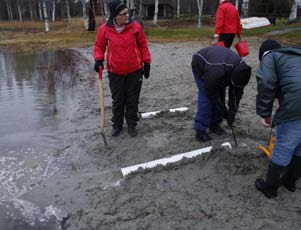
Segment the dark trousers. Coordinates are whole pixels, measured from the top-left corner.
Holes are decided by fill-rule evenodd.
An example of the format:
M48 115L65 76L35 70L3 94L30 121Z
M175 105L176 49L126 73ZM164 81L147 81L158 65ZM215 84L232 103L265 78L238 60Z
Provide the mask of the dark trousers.
M219 39L219 41L224 41L225 47L230 48L232 44L235 37L235 34L231 34L233 33L229 34L220 34Z
M217 108L217 107L213 106L210 100L206 94L205 92L204 85L198 70L194 69L192 69L193 73L198 89L198 107L196 115L195 114L194 128L196 132L201 132L206 131L206 129L212 126L216 126L220 124L223 120L221 114ZM221 89L218 96L224 100L225 96L225 91Z
M140 70L135 72L131 73L126 76L122 76L114 74L109 72L108 74L109 78L109 86L111 91L112 97L112 111L113 115L111 120L113 124L111 125L115 128L118 129L122 128L124 117L125 117L128 127L136 127L138 119L138 106L142 83L142 71Z

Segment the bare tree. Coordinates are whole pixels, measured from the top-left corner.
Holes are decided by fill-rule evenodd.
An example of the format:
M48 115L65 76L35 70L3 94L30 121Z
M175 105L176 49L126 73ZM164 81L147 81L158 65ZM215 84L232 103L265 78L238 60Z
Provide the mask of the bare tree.
M203 0L197 0L198 10L198 29L201 29L202 25L201 19L202 15L203 5Z
M19 0L17 2L17 6L19 18L20 22L22 22L22 20L23 22L21 9L20 2Z
M55 21L56 9L56 4L55 0L52 0L52 21L54 22Z
M242 1L242 5L241 14L243 18L244 18L248 17L249 5L249 0L244 0Z
M154 13L153 24L156 25L157 25L158 11L159 0L155 0L155 8Z
M177 0L177 18L180 18L180 0Z
M32 21L34 17L33 16L32 4L32 0L29 0L29 8L30 18Z
M10 0L6 0L7 11L8 17L9 20L13 20L13 17L11 4Z
M70 1L66 0L66 8L67 16L67 20L70 21L70 9L69 2Z
M109 16L108 9L108 5L106 0L103 0L104 12L106 20L107 20Z
M47 11L47 7L46 0L43 0L42 4L43 2L43 10L45 22L45 32L49 32L48 16Z
M294 0L292 5L291 10L288 21L290 22L288 23L292 23L296 21L297 19L297 15L298 5L300 5L301 7L301 1L299 0Z
M89 25L87 24L89 24L87 14L86 8L86 4L85 0L81 0L82 4L82 11L84 20L84 24L85 30L88 30Z
M38 2L39 12L39 16L41 22L43 20L42 9L42 1L41 0Z

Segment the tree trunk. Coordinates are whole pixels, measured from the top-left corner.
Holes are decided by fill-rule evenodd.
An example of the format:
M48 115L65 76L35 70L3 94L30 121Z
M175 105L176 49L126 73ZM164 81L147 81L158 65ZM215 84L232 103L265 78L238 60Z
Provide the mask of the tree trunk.
M235 6L237 10L239 6L237 5L239 5L238 0L236 0L235 5Z
M140 0L139 5L139 18L141 19L143 15L143 4L142 0Z
M7 11L8 17L9 20L13 20L13 17L11 7L10 0L6 0Z
M242 5L241 14L242 18L246 18L248 17L249 5L249 0L244 0L242 1Z
M40 0L38 4L39 4L39 13L40 21L44 20L43 19L42 12L42 3Z
M198 10L198 29L201 29L202 28L202 24L201 20L203 7L203 0L197 0Z
M88 26L90 26L88 24L88 22L89 24L88 19L86 11L86 5L85 0L81 0L82 4L82 11L84 20L84 24L85 30L88 30Z
M297 19L297 14L298 4L297 0L294 0L292 6L288 21L290 23L292 23L296 21Z
M18 13L19 17L19 21L22 22L23 21L22 18L22 14L21 10L20 1L17 2Z
M47 9L46 0L43 0L43 10L45 22L45 32L49 32L49 27L48 20Z
M159 0L155 0L155 8L154 13L153 24L156 25L157 25L158 11Z
M180 0L177 0L177 18L180 18Z
M106 20L108 20L109 16L108 9L107 1L105 0L103 0L104 11Z
M66 0L66 5L67 17L68 23L70 20L70 9L69 2L70 1Z
M56 9L56 4L55 0L52 0L52 21L54 22L55 21Z
M33 16L32 5L32 0L29 0L29 10L31 21L33 20Z

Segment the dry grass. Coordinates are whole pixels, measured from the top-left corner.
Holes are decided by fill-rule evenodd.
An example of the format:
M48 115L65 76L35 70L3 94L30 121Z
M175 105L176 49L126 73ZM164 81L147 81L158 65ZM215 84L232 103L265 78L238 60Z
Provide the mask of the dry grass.
M0 48L8 48L14 51L21 52L33 52L37 50L52 50L73 47L80 47L93 45L95 41L96 32L88 32L84 30L84 23L83 18L72 18L71 21L59 21L55 22L49 21L50 32L46 33L45 30L45 24L41 21L26 21L21 23L17 21L10 22L4 21L0 21ZM145 32L149 42L200 41L208 41L214 32L214 24L212 18L205 18L203 21L203 26L201 30L197 30L197 18L180 18L182 19L170 20L159 20L157 26L152 26L152 21L145 21ZM301 27L301 23L300 22L289 25L284 21L278 21L277 26L273 26L244 31L244 36L258 36L267 37L264 33L289 27ZM287 45L301 45L299 40L300 30L276 36L273 37ZM104 22L104 18L99 16L96 20L96 25L97 27Z

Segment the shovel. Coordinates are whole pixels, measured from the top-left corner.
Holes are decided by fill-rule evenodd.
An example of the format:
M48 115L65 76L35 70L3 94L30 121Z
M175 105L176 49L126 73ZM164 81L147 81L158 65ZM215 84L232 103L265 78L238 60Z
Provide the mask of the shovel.
M104 132L104 94L103 89L102 72L102 67L99 67L99 76L98 74L99 80L99 91L100 101L101 117L101 133L100 133L102 137L106 148L108 148L108 146Z
M232 135L234 140L235 146L238 146L235 134L233 126L232 125L230 126L232 133Z

